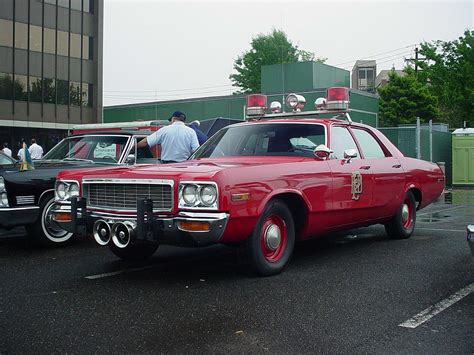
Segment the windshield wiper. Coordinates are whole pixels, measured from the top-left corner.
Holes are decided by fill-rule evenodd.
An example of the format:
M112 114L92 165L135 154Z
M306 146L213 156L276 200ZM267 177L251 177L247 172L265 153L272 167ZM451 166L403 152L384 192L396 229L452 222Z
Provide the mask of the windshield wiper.
M96 163L92 160L88 159L77 158L67 157L61 160L66 161L83 161L91 163Z

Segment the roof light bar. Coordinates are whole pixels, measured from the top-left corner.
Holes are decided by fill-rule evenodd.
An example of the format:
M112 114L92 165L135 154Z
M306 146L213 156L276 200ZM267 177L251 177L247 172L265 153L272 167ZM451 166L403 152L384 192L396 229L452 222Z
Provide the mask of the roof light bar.
M306 99L301 95L296 94L292 93L287 96L286 101L287 106L291 108L294 112L299 111L300 111L304 108L306 101Z
M247 108L246 110L247 116L255 116L264 115L267 107L267 97L266 95L258 94L252 94L247 96L246 104Z
M326 110L344 110L349 108L349 102L350 104L349 95L349 89L345 87L332 87L327 89L326 98Z

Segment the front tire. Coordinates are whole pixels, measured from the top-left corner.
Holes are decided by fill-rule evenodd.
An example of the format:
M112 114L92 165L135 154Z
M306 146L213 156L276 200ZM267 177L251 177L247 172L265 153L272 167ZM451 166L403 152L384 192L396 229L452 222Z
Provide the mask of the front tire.
M25 226L27 232L30 237L40 245L50 247L56 247L63 246L69 243L74 239L75 235L62 229L52 221L52 212L54 204L54 196L49 196L40 205L40 215L38 219L34 224Z
M134 261L138 261L147 259L151 257L155 252L159 246L158 244L151 244L147 243L143 244L128 244L125 248L120 248L111 242L109 242L108 245L113 254L120 258L124 260Z
M261 276L268 276L277 274L282 272L288 264L293 253L295 240L295 233L294 222L290 211L285 203L280 200L276 199L269 202L259 219L255 228L252 234L246 242L245 249L246 260L253 272Z
M390 221L385 224L385 228L387 233L391 238L396 239L405 239L409 238L412 234L414 230L416 222L416 203L415 198L412 192L408 191L405 196L405 197L396 214Z

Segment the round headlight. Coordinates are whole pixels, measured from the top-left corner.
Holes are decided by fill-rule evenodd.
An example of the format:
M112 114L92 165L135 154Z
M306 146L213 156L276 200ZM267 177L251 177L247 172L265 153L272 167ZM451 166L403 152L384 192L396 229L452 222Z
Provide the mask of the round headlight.
M76 183L72 183L69 187L68 191L69 193L69 197L72 197L79 196L79 187Z
M3 179L0 179L0 191L5 191L5 184Z
M66 193L67 187L65 183L60 182L57 186L56 190L58 198L64 199L66 197Z
M186 185L183 190L182 195L184 202L188 205L194 205L197 201L197 186L193 185Z
M8 206L8 198L6 193L2 193L1 195L0 204L3 206Z
M201 189L200 195L202 203L207 206L212 206L215 202L217 198L217 192L215 187L211 185L207 185Z

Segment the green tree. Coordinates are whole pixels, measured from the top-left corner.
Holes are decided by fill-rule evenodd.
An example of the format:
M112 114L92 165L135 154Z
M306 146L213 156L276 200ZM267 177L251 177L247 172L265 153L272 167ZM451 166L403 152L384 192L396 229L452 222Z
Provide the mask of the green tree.
M396 126L400 124L406 124L415 123L418 116L422 122L427 122L431 119L436 119L439 113L437 107L437 99L429 90L427 86L418 81L412 69L407 68L404 75L402 76L393 71L389 75L389 83L377 91L380 96L379 111L380 124L383 126Z
M471 127L474 127L474 31L470 30L466 30L463 36L453 41L437 41L422 44L420 54L427 60L420 60L417 64L420 68L417 75L417 79L421 82L427 84L431 93L437 97L439 102L440 116L440 120L448 123L454 127L462 126L463 121L467 121Z
M292 43L284 32L280 30L273 29L270 34L260 34L253 38L251 42L251 49L240 55L234 62L234 69L236 73L229 76L233 86L241 88L240 93L261 92L261 67L264 65L292 63L300 61L308 61L315 60L315 55L314 53L302 50ZM321 58L317 58L316 61L323 62L327 59Z

